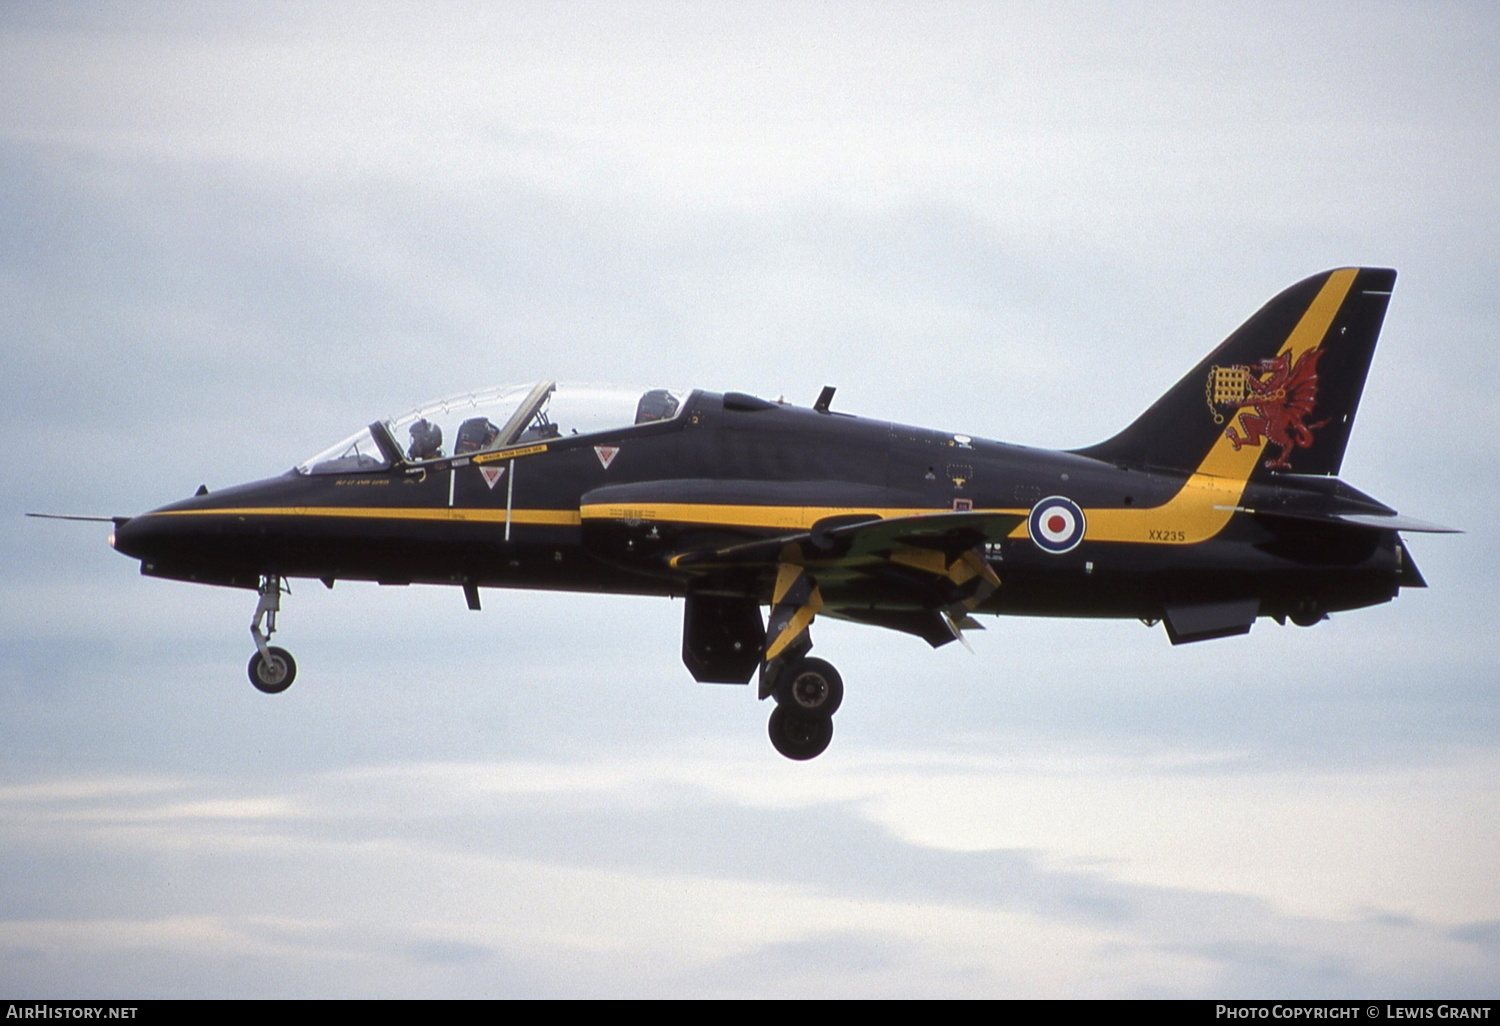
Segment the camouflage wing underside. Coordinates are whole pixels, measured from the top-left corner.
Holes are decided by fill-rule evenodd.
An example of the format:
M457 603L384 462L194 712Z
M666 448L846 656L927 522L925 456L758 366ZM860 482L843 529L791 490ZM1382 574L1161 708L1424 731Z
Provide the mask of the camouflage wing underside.
M1001 584L985 556L986 545L1003 541L1025 516L965 511L888 518L854 515L823 520L808 530L756 541L683 551L668 560L673 570L691 577L740 580L745 588L769 599L772 609L767 634L767 659L797 646L817 613L915 634L935 646L957 639L963 629L980 629L969 614Z

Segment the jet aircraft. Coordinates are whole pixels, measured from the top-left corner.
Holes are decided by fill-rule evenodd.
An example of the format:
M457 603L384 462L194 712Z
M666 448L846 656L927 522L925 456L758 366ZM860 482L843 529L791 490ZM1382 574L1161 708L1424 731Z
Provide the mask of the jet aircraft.
M845 688L834 666L810 655L812 622L820 615L906 632L940 647L979 627L976 614L1133 618L1163 626L1173 645L1247 633L1258 616L1309 627L1330 614L1389 601L1403 588L1426 586L1399 532L1448 530L1405 517L1337 478L1396 274L1387 268L1342 268L1315 275L1279 293L1118 435L1085 449L1049 451L849 415L831 408L831 386L809 409L740 393L652 388L625 390L548 382L469 393L374 423L277 477L194 496L138 516L116 518L111 543L150 576L257 591L249 679L261 692L281 693L297 674L291 654L269 643L289 578L457 586L476 611L484 588L554 589L682 598L682 660L698 682L758 683L759 697L775 701L768 729L775 748L790 759L811 759L826 749Z

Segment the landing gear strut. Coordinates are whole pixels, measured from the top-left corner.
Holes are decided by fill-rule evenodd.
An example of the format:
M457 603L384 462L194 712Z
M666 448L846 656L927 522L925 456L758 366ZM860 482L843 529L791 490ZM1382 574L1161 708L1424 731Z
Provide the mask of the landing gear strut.
M280 575L267 575L262 579L259 589L259 600L250 629L257 650L250 660L247 670L251 684L264 693L275 694L284 691L292 684L296 674L296 663L287 649L268 645L269 639L276 629L276 621L283 584Z
M822 594L801 558L799 546L793 545L784 550L772 591L772 606L766 630L765 659L761 666L760 698L772 697L777 703L767 726L773 746L785 757L800 761L814 758L827 749L833 734L832 717L843 700L843 683L837 671L826 661L806 656L812 645L808 627L823 606Z
M827 749L833 737L832 717L843 700L843 685L841 677L831 664L821 659L797 656L787 660L775 659L768 662L763 672L770 687L770 694L777 704L770 717L768 728L772 745L785 757L800 761L813 759Z

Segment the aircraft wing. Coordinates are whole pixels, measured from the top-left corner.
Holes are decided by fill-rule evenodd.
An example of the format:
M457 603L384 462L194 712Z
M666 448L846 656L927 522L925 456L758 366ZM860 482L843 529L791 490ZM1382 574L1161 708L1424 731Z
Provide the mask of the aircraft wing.
M766 657L771 658L795 643L816 613L910 633L936 647L962 638L962 630L983 629L969 614L1001 583L984 556L984 544L1003 540L1025 517L1019 514L975 512L944 512L882 518L858 513L824 519L808 530L750 542L694 549L675 554L668 561L675 570L694 575L774 575Z
M985 545L1002 541L1026 518L1021 512L923 510L921 496L894 493L881 486L854 483L684 480L645 482L599 488L583 496L580 513L586 534L593 531L602 551L634 551L636 567L655 536L655 525L675 523L676 546L656 553L657 565L675 576L700 580L708 590L752 596L772 604L766 658L795 645L817 612L913 633L936 645L958 638L961 630L979 627L968 614L1000 585L985 556ZM608 537L617 530L635 533L622 539Z
M776 537L716 547L704 547L677 553L668 560L673 569L692 574L708 574L720 571L761 567L772 568L783 559L789 546L799 549L798 560L822 571L858 571L920 551L940 553L950 560L985 543L1002 541L1026 516L1020 514L959 511L882 518L877 514L844 514L824 518L805 531L792 532Z

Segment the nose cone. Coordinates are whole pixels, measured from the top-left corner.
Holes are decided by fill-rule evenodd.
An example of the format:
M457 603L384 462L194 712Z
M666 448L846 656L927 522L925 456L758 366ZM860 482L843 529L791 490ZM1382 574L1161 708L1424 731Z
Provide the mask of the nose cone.
M293 474L237 486L211 494L204 488L196 495L131 518L118 521L110 543L121 554L140 561L143 575L231 586L255 587L260 573L280 559L272 538L268 540L265 517L248 517L242 514L264 507L276 508L287 504L286 490L298 484Z
M140 561L141 573L148 576L226 586L255 587L260 576L253 559L247 560L232 539L224 536L217 517L193 516L190 511L181 511L178 504L129 519L118 526L111 537L111 545L122 554Z
M170 506L162 509L139 515L118 524L110 539L111 546L123 555L146 562L174 562L181 557L197 554L195 550L201 548L204 525L201 519L182 515Z
M153 542L160 542L160 532L154 528L162 526L148 523L151 519L150 514L131 518L119 523L109 537L109 545L122 554L132 558L143 559L153 554Z
M176 563L183 559L223 560L242 537L236 518L224 515L238 508L282 504L288 484L299 479L291 472L283 476L231 487L212 493L202 487L192 496L133 517L117 519L111 545L121 553L135 559Z

